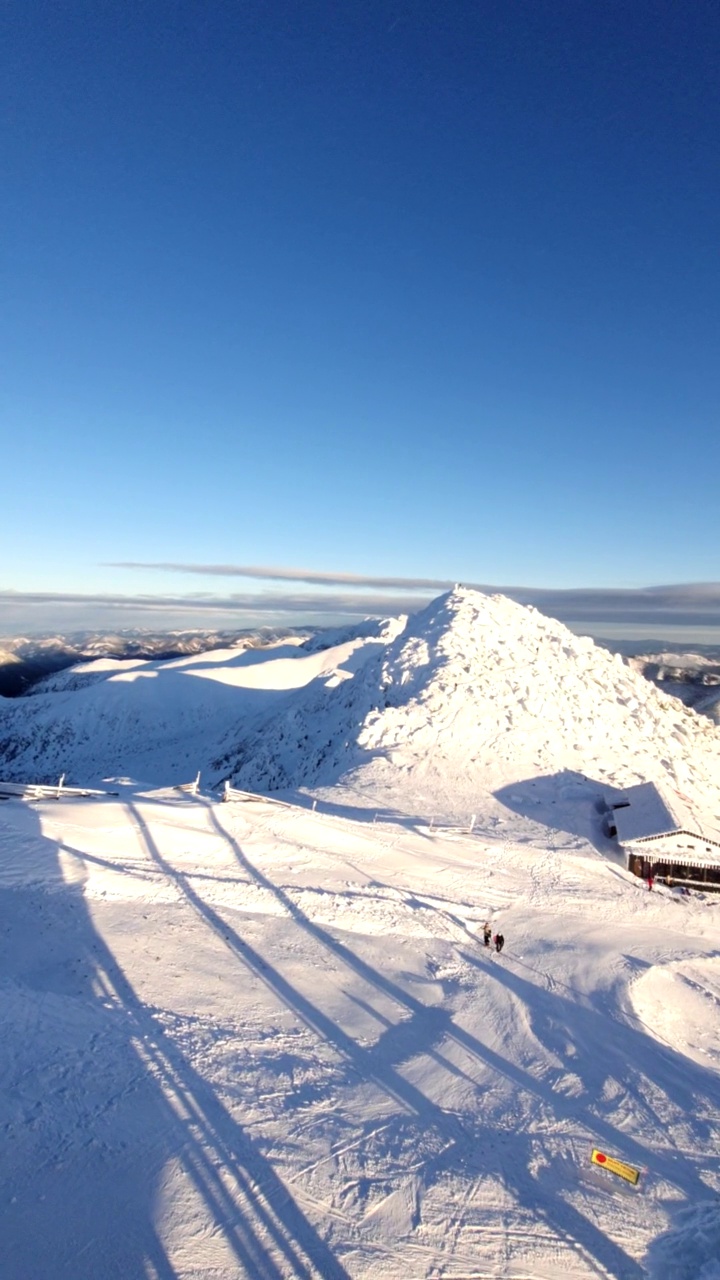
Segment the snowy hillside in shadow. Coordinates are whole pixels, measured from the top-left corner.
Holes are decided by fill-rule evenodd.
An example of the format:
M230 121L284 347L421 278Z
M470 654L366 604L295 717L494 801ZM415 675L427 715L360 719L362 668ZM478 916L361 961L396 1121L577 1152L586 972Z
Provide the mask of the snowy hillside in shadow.
M207 769L227 739L263 726L296 689L314 680L328 678L337 667L349 663L357 650L361 660L371 655L402 624L375 622L353 628L353 638L333 644L331 635L304 642L302 635L259 647L216 650L170 661L98 659L51 676L22 699L0 699L0 773L8 779L22 779L30 773L38 780L54 780L61 772L84 785L108 776L127 775L166 785L199 768Z

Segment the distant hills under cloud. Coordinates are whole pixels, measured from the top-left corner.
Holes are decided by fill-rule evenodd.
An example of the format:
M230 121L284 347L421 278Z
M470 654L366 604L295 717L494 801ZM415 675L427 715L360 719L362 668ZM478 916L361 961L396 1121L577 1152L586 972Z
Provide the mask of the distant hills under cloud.
M0 633L91 627L110 625L117 627L162 626L166 628L274 625L305 623L328 624L368 615L386 616L417 611L433 596L455 585L446 579L369 576L281 567L160 562L116 562L109 567L216 578L244 578L269 584L260 590L239 592L135 593L36 591L0 590ZM676 639L684 632L688 640L720 641L720 583L675 584L640 588L580 588L564 589L509 586L463 583L489 594L502 594L596 636L657 636L663 630ZM286 583L285 591L274 585Z

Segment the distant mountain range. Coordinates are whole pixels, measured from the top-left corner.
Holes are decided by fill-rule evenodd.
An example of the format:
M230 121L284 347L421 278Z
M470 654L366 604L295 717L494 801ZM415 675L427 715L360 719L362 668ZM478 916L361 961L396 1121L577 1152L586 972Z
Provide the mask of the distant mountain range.
M306 637L318 629L262 628L250 630L198 630L164 631L122 630L114 632L86 631L67 634L46 634L27 636L0 637L0 696L9 697L21 696L46 677L78 664L101 658L158 660L168 660L216 649L260 647L291 635Z

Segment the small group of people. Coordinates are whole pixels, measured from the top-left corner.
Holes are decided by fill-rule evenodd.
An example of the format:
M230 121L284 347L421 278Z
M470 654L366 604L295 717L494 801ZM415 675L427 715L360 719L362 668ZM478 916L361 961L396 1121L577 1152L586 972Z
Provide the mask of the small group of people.
M490 947L492 941L497 953L500 953L504 945L504 936L499 931L493 936L490 922L485 922L483 929L483 939L485 947Z

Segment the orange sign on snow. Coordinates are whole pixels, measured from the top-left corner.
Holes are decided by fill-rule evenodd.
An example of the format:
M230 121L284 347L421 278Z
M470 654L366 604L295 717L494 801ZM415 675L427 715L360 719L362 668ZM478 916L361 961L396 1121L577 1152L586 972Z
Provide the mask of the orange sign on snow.
M637 1185L640 1177L640 1170L609 1155L593 1147L591 1155L591 1162L601 1168L625 1180L633 1185Z

